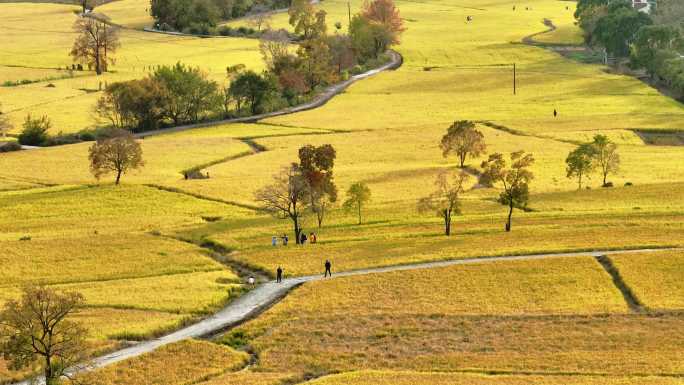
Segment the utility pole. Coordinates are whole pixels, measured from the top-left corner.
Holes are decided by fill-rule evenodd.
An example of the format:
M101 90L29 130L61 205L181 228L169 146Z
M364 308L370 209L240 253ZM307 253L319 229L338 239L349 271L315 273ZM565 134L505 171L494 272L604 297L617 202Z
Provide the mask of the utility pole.
M517 87L516 70L516 63L513 63L513 94L516 95L517 93Z

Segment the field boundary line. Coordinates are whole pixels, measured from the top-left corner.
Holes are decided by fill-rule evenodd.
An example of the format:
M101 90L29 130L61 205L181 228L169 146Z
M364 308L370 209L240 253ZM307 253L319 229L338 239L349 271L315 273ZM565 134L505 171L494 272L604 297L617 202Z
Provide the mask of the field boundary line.
M614 264L612 260L606 255L599 255L594 257L595 259L611 277L614 284L621 293L630 310L635 313L641 313L648 312L648 308L644 305L623 278L618 268Z
M161 337L140 343L96 358L87 363L75 366L68 371L70 375L103 367L153 351L162 346L192 338L200 338L213 335L228 330L256 317L286 297L288 293L297 287L308 282L321 281L325 279L321 274L282 279L282 283L276 283L272 281L262 284L238 298L213 315L193 324ZM601 250L579 252L490 257L468 258L370 268L335 273L331 279L399 271L417 270L482 263L559 258L594 257L633 253L659 252L665 250L682 250L677 248L662 249L652 248L609 251ZM38 377L31 380L15 383L14 385L44 384L44 378Z

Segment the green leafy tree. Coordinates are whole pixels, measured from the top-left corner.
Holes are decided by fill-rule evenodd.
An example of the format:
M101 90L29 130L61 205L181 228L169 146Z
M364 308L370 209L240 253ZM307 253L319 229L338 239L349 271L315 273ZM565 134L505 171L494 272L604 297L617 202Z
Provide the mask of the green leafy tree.
M107 86L102 95L98 100L94 109L97 116L102 120L109 123L114 127L131 130L138 132L158 129L165 116L166 106L169 100L168 91L161 83L151 78L143 78L143 79L112 83Z
M19 143L23 145L34 146L40 146L46 144L49 138L48 132L52 125L50 119L45 115L38 118L34 118L28 113L23 124L23 129L18 138Z
M615 2L608 5L608 14L597 21L595 29L592 36L593 43L604 47L609 54L621 57L625 57L629 55L629 51L630 45L635 38L638 31L643 27L653 23L649 16L632 8L629 3Z
M256 114L261 111L264 103L267 99L277 88L274 79L267 75L260 75L250 70L238 75L231 83L229 88L229 92L237 101L239 110L242 100L245 100L249 104L251 113Z
M460 167L463 168L465 165L465 161L468 156L477 157L483 154L486 150L486 145L484 141L484 135L475 128L475 124L470 121L464 120L455 122L448 128L447 132L442 138L440 144L443 154L446 159L451 153L458 157Z
M351 185L347 192L347 198L343 205L345 209L349 210L353 210L357 212L358 218L358 225L362 224L362 212L363 208L371 199L371 190L364 182L358 182Z
M578 189L582 189L583 178L588 177L595 167L594 161L595 151L594 147L590 144L582 144L572 151L571 151L566 159L566 174L567 178L577 178L578 182Z
M593 160L595 165L599 170L603 179L603 186L607 186L607 178L609 174L613 174L619 171L620 165L620 157L617 151L617 145L604 135L595 135L591 144L593 148Z
M448 171L444 171L439 173L435 182L436 187L436 191L429 196L421 199L418 204L418 208L420 212L426 212L435 213L443 219L445 235L450 237L451 233L452 217L461 213L460 197L464 190L464 185L470 176L466 172L462 171L452 174Z
M69 367L80 362L84 357L86 349L86 330L79 324L69 319L83 303L83 297L77 293L60 293L43 286L29 286L24 288L21 299L7 301L0 315L0 340L4 359L9 363L10 369L18 370L30 366L38 361L42 361L41 365L44 373L45 381L48 385L56 385Z
M377 58L381 53L385 51L392 41L392 34L381 24L372 22L361 15L355 15L352 19L349 32L352 46L361 62Z
M481 184L490 185L500 184L503 189L499 197L499 202L509 208L508 218L505 227L506 232L511 231L512 223L512 216L514 208L522 209L526 208L529 201L529 185L535 175L528 169L535 163L532 154L527 154L523 151L510 153L510 167L502 154L498 153L491 154L488 160L484 161L481 166L483 170L481 177Z
M174 124L178 125L185 122L197 122L203 114L217 110L221 102L217 83L207 79L207 75L198 68L188 67L178 62L175 66L160 66L151 77L166 90L166 101L162 106L165 116L173 120Z
M123 130L113 130L109 135L100 138L90 147L89 151L90 169L92 173L98 180L103 176L112 172L116 173L115 185L119 185L121 176L129 171L145 166L142 157L142 148L130 132Z
M664 61L676 57L677 55L676 51L684 46L679 29L671 26L657 25L652 26L643 26L637 33L631 48L631 63L636 67L645 68L652 77L657 74Z

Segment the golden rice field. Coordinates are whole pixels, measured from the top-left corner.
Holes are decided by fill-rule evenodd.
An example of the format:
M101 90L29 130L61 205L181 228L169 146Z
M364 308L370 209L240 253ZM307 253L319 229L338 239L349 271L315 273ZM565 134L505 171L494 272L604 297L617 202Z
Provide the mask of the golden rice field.
M151 353L142 356L134 360L126 360L84 376L82 380L94 385L122 385L127 384L150 385L154 384L179 385L196 383L205 378L240 368L246 364L248 359L247 354L235 351L229 348L202 341L189 340L165 346Z
M179 61L192 66L200 66L216 81L225 83L225 66L243 63L256 70L262 67L256 41L248 39L215 39L211 40L144 33L140 31L126 29L121 31L121 47L116 56L116 63L107 74L96 76L94 72L76 73L78 77L67 79L46 81L18 87L0 87L0 100L18 132L26 114L49 116L53 124L52 132L73 132L97 125L92 109L100 95L101 88L111 82L144 77L155 65L174 64ZM72 29L78 7L58 4L4 3L0 5L0 22L3 26L3 33L0 37L0 67L13 67L11 71L1 70L0 78L13 81L43 77L43 71L55 71L73 63L69 54L75 35ZM137 2L141 7L150 7L148 2ZM46 87L51 82L55 88Z
M249 343L259 354L261 370L324 374L361 370L469 371L483 373L497 372L553 374L572 373L626 376L681 374L683 369L680 354L682 318L679 314L641 315L627 313L621 295L611 284L610 276L590 257L569 260L557 259L463 266L417 271L410 271L331 280L308 284L300 288L262 316L239 329L249 337Z
M682 261L683 256L681 250L676 251L666 251L649 255L650 254L610 257L620 273L639 299L648 307L655 310L684 310L684 265Z
M626 377L576 376L495 375L447 373L402 372L380 371L361 371L328 376L310 382L311 385L407 385L417 384L448 385L575 385L634 385L646 383L656 385L682 384L681 380L673 378L659 377L630 378Z
M87 306L74 316L88 327L94 350L112 349L123 340L146 339L214 311L242 291L239 277L196 244L210 239L236 251L230 258L271 271L283 265L286 276L321 273L324 259L331 259L334 271L469 257L607 249L684 247L684 147L645 145L633 129L683 130L684 106L631 77L611 73L602 66L577 63L546 49L521 44L522 38L546 30L543 19L551 20L559 29L533 37L539 43L578 44L581 34L574 24L572 3L550 0L431 0L420 2L397 0L407 28L397 49L404 57L403 67L357 83L321 108L251 124L220 125L141 139L145 167L123 177L123 186L113 187L111 176L97 182L88 171L88 143L0 154L0 303L19 295L20 286L32 281L85 294ZM88 375L91 384L283 385L311 380L311 385L430 384L666 385L682 383L682 253L678 251L611 256L626 283L651 312L632 314L610 277L592 257L492 263L339 279L303 285L261 316L240 327L259 359L246 371L249 355L204 341L187 341ZM75 131L98 124L91 110L105 83L144 77L154 65L180 62L201 67L223 84L226 65L242 63L257 71L263 68L255 39L200 39L144 33L140 29L150 23L147 0L119 0L97 8L125 28L114 71L99 77L90 72L75 72L75 77L0 88L0 101L19 132L25 114L47 114L54 123L53 133ZM417 213L416 201L430 193L437 173L455 166L455 159L443 159L438 145L449 124L462 118L477 121L491 152L529 151L536 157L529 212L515 210L512 233L503 232L506 209L495 202L497 189L475 188L473 179L463 197L463 214L455 217L452 237L443 236L439 217ZM318 233L318 245L271 247L270 236L291 233L291 224L253 211L254 192L268 183L280 167L295 161L300 145L330 143L338 150L334 173L342 202L351 183L365 181L373 193L360 227L353 214L334 207L320 230L311 216L304 219L304 231ZM71 28L78 7L58 4L0 3L0 82L64 76L74 35ZM617 187L603 190L597 174L588 181L591 190L576 191L576 182L565 177L564 159L577 143L590 140L598 132L618 142L622 169L609 178ZM328 22L346 25L347 2L326 0L319 6L328 12ZM182 171L198 167L211 178L185 181ZM0 363L0 383L22 377ZM517 95L512 95L512 63L517 65ZM287 27L287 15L274 16L272 26ZM484 157L466 161L477 169ZM256 153L248 139L267 149Z

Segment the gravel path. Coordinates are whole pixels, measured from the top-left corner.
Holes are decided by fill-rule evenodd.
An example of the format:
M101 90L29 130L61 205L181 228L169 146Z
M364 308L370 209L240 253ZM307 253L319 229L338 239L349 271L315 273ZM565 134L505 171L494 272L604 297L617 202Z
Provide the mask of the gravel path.
M270 282L260 285L231 303L214 315L199 322L162 337L135 345L94 359L87 365L75 368L70 372L84 371L106 366L153 351L162 346L187 339L209 336L231 328L255 317L285 297L291 290L300 285L308 282L325 280L321 275L312 275L285 279L280 283ZM337 278L391 272L437 268L458 265L503 261L534 260L553 258L570 258L584 256L600 257L598 256L662 251L664 249L637 249L633 250L581 252L490 257L472 258L382 267L334 273L333 278ZM30 381L23 381L13 385L29 385ZM43 379L37 379L36 384L44 384Z

